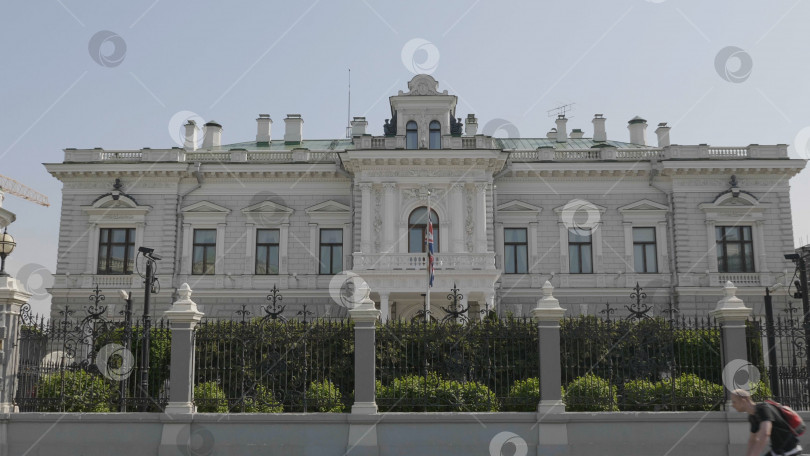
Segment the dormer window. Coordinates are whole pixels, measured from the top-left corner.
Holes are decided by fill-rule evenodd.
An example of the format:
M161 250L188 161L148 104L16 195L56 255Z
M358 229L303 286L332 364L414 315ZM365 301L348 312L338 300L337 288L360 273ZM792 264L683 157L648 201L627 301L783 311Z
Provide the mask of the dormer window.
M406 125L406 149L418 149L418 129L416 121L409 121Z
M441 124L435 120L430 122L429 127L429 149L441 149Z

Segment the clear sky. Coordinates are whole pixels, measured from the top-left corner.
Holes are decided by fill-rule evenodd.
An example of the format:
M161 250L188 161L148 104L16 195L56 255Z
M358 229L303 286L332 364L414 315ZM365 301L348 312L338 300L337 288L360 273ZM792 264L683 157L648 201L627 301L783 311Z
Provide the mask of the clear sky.
M19 245L6 266L11 273L26 272L32 288L42 288L39 272L55 270L62 185L44 170L43 162L62 162L64 147L119 149L175 147L178 132L169 133L186 111L223 124L223 144L254 139L256 114L269 113L274 120L274 137L283 134L283 119L288 112L303 114L305 139L343 137L347 112L347 69L352 73L352 116L367 116L371 134L382 134L383 120L391 115L386 98L405 88L414 71L432 72L442 89L459 96L458 117L475 112L481 127L498 118L512 124L495 135L506 136L512 127L525 137L542 137L554 123L546 111L573 102L569 125L591 135L593 113L605 114L609 139L628 141L627 121L637 114L648 120L648 142L655 143L654 125L670 122L672 143L714 145L791 144L790 156L808 158L810 137L810 60L808 56L810 3L800 1L721 1L634 0L542 2L532 1L377 2L373 1L223 2L43 0L4 3L0 38L0 173L18 180L51 197L51 207L44 208L8 195L4 207L17 213L18 221L9 228ZM810 170L791 180L791 197L796 245L810 243ZM38 292L35 305L44 310L49 298Z

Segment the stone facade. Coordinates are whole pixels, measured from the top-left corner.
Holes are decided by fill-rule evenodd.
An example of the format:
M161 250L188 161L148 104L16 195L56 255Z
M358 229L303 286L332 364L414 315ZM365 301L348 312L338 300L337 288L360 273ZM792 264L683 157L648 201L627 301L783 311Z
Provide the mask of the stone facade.
M47 170L64 184L53 311L84 304L94 282L107 292L109 303L117 289L133 289L138 303L143 280L136 274L99 274L100 230L107 228L135 228L134 247L149 246L164 258L157 263L161 290L153 299L158 312L167 309L178 286L187 281L195 291L200 310L211 316L228 316L246 303L256 316L274 284L281 290L290 316L306 306L315 316L347 317L347 307L336 304L334 274L320 274L320 229L342 229L340 267L365 279L384 317L412 318L422 307L426 285L425 256L409 245L409 216L429 202L438 217L436 271L431 295L433 316L440 316L451 286L458 285L471 315L485 308L527 317L547 279L568 314L597 314L607 302L622 311L633 286L641 284L657 314L672 305L684 315L706 315L718 300L717 288L730 279L739 289L738 294L760 314L762 288L784 280L793 267L782 255L794 250L788 180L804 168L805 161L788 159L785 145L726 147L669 145L669 127L658 126L659 146L646 145L639 117L630 124L636 143L583 138L581 133L568 133L564 116L557 119L557 129L542 138L494 138L476 133L477 119L468 116L466 134L459 134L455 96L439 91L436 80L421 74L409 82L409 91L391 97L392 118L385 136L370 136L365 118L354 118L352 139L310 140L301 137L303 118L290 114L284 140L270 139L269 116L259 116L257 141L222 146L220 125L207 123L203 150L190 137L186 148L117 151L66 149L64 163L45 164ZM750 227L753 265L736 272L717 263L715 227ZM256 275L257 229L278 229L278 274ZM215 230L214 274L192 273L194 229ZM652 273L637 273L632 228L650 227L656 238L649 257ZM589 233L592 272L573 273L569 231ZM506 247L505 230L525 230L527 240ZM602 139L605 118L598 114L594 120L595 138ZM506 249L525 251L517 261ZM506 271L507 258L521 273ZM124 304L110 309L113 318Z

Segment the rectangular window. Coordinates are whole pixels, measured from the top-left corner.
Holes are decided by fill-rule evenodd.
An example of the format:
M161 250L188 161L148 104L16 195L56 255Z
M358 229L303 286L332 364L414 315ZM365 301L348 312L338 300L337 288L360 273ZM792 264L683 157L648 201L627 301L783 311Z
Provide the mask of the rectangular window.
M216 229L195 229L193 233L193 247L192 270L192 274L196 275L211 274L215 274L216 248L216 241L217 233Z
M528 254L527 231L525 228L506 228L504 231L504 269L506 274L523 274L527 273L528 267Z
M135 228L100 228L97 274L132 274L134 267L134 254L135 232Z
M320 229L320 263L319 274L337 274L342 271L343 249L343 229Z
M279 270L279 230L275 229L257 229L256 238L256 253L255 274L262 275L278 274Z
M581 274L588 273L593 273L592 264L592 235L590 229L569 229L568 235L569 263L569 272Z
M716 233L718 271L727 273L736 272L755 272L752 231L750 226L720 226L716 228Z
M634 269L636 273L658 273L657 266L656 239L655 234L655 228L649 227L641 227L637 228L633 227L633 234L634 262Z

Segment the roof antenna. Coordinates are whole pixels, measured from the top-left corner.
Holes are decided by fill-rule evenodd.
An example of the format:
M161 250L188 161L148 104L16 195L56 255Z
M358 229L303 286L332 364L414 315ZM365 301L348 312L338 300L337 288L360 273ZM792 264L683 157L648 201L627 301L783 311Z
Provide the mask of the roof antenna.
M351 109L351 71L348 67L348 102L347 117L346 138L351 139L351 125L350 121Z
M573 111L573 107L576 103L568 103L570 104L565 104L552 109L547 111L548 117L557 117L559 116L566 117L566 113Z

